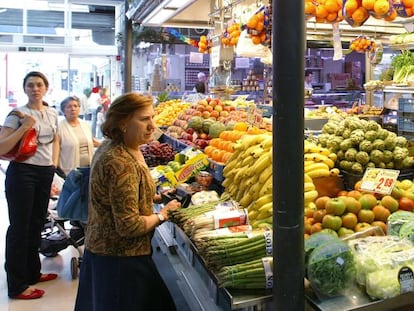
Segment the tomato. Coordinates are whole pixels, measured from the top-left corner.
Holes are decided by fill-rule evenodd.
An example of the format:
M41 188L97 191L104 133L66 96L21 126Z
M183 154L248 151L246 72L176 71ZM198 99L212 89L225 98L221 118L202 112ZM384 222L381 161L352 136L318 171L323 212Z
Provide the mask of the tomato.
M401 197L399 200L399 209L407 211L414 211L414 201L410 199L407 197Z

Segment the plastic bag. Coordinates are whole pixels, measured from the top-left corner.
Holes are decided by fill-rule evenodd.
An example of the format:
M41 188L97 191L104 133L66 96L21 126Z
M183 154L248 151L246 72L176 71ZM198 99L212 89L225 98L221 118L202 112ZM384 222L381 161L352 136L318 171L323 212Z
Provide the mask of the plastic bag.
M240 57L257 57L265 59L270 58L272 57L272 53L270 49L267 47L261 44L254 44L251 39L249 33L248 35L247 30L243 30L240 35L238 43L235 50L236 54Z

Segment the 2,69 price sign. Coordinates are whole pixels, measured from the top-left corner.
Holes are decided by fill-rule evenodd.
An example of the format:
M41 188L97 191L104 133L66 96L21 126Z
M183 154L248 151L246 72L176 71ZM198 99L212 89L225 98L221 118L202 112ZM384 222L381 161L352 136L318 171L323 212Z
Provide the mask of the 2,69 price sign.
M361 182L361 190L373 192L383 194L390 194L395 184L400 172L399 170L386 169L376 168L367 168Z

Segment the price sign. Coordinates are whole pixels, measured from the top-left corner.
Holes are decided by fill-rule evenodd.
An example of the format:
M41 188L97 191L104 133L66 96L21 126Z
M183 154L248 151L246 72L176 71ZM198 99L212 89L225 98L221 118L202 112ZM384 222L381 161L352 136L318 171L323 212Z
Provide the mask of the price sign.
M373 192L383 194L390 194L396 182L398 176L400 172L399 170L386 169L374 168L367 168L361 182L361 190Z

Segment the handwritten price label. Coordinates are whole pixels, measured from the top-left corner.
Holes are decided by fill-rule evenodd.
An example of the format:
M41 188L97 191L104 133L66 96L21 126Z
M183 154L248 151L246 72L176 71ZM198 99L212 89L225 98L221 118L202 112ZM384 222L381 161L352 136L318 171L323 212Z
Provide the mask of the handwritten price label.
M361 190L373 192L383 194L390 194L395 184L400 172L399 170L386 169L374 168L367 168L361 182Z

